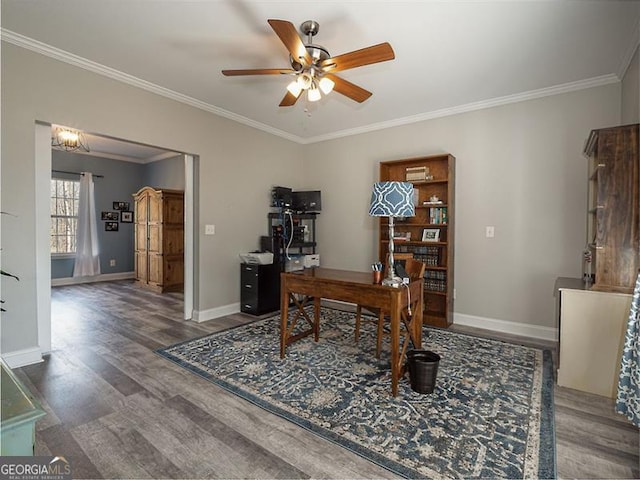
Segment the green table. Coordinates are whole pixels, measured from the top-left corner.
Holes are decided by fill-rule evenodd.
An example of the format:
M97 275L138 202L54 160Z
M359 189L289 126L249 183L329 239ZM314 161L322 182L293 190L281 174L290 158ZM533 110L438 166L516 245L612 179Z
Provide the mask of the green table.
M0 391L1 403L0 444L0 456L29 456L34 455L35 437L35 422L46 414L37 401L23 384L18 379L8 366L2 360L1 365L1 376Z

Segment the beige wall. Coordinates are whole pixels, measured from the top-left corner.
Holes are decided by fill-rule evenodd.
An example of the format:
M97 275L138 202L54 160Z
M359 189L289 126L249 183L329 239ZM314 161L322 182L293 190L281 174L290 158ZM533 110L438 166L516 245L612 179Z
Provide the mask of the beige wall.
M624 75L621 83L622 87L621 104L621 124L631 124L640 122L640 48L636 48L635 53Z
M312 145L299 145L153 94L4 43L2 49L2 209L17 214L18 218L2 219L3 268L20 275L20 283L2 280L2 297L10 303L2 321L2 352L9 352L37 345L35 285L35 179L50 174L34 170L34 126L36 121L61 123L93 132L199 155L197 189L199 193L196 240L197 298L195 308L200 311L229 305L239 301L238 254L258 247L258 237L265 233L270 189L273 185L322 189L323 211L317 223L322 265L352 269L367 269L375 255L376 226L367 213L371 185L378 176L378 161L450 151L457 158L456 313L533 325L554 326L552 293L555 276L579 276L581 251L584 245L586 190L586 162L580 152L589 130L620 123L620 85L606 86L464 114ZM484 226L495 225L496 237L492 240L484 238ZM216 224L216 236L203 236L204 224Z
M308 186L322 190L323 210L319 223L319 249L323 266L366 270L377 255L375 221L366 215L372 183L377 179L379 161L448 152L457 158L455 270L456 314L555 328L553 290L556 276L581 276L581 252L585 245L587 174L587 161L582 155L583 144L591 129L619 124L620 114L620 86L611 85L478 111L311 145L304 159L304 173ZM495 239L484 238L487 225L495 225Z
M36 121L58 123L93 132L199 155L199 210L197 238L199 246L198 284L196 309L201 311L239 302L239 253L258 248L258 237L265 233L271 185L283 184L296 187L300 180L299 145L237 123L39 55L3 42L2 47L2 147L1 209L14 213L18 218L2 218L2 267L20 276L20 282L2 281L2 298L7 301L7 313L2 316L1 350L5 353L37 346L35 246L35 178L51 172L36 172L34 160L34 134ZM216 236L203 236L203 224L216 224Z

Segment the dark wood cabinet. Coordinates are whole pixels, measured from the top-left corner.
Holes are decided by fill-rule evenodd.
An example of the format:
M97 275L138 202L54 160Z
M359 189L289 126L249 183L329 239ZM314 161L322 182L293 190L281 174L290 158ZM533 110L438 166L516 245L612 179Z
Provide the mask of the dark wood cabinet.
M241 264L241 312L256 315L260 315L278 310L280 307L280 280L281 266L275 263L266 265L250 264Z
M588 138L585 148L585 154L589 159L589 209L587 233L587 242L591 257L592 273L594 290L632 293L640 264L639 260L640 244L640 173L638 145L639 124L593 130Z
M144 187L134 195L135 215L135 275L136 283L159 292L176 291L182 291L184 283L184 195L182 191L155 189L151 187Z
M424 323L445 328L453 323L454 252L455 198L455 158L448 154L380 162L380 181L408 181L414 185L415 216L395 220L395 229L394 244L396 253L411 253L414 258L426 264L424 279ZM388 218L381 216L379 227L379 260L384 263L387 256L389 240Z

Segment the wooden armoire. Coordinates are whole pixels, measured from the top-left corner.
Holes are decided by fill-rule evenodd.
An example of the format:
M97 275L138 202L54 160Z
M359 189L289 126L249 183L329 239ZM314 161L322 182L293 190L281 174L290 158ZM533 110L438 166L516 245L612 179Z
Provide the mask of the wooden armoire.
M182 291L184 283L184 191L157 189L150 187L144 187L133 195L135 207L135 275L136 283L159 292Z

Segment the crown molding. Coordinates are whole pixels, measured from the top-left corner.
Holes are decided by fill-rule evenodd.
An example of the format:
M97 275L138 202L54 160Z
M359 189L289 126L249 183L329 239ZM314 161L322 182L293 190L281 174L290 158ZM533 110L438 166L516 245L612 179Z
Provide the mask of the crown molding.
M72 65L142 89L263 131L299 144L311 144L425 121L524 101L620 82L621 75L611 74L496 98L433 111L326 134L307 138L297 136L193 98L81 57L3 28L0 31L1 39L15 45ZM637 25L635 32L634 48L629 48L620 70L626 69L639 42Z
M57 48L9 30L2 27L0 34L2 40L12 44L32 51L62 62L84 69L115 80L191 106L283 138L298 143L302 143L303 138L226 110L136 77Z
M157 161L175 157L181 154L173 151L168 151L160 153L148 158L141 158L106 152L102 152L98 150L91 150L88 152L71 152L74 153L79 153L83 155L114 160L123 161L131 163L144 164L148 164Z
M464 113L535 99L620 82L616 74L611 74L530 91L491 99L438 110L369 125L304 139L303 143L308 144L314 143L381 130Z
M638 21L634 29L631 39L631 41L622 59L617 75L621 81L630 65L630 64L634 54L636 50L640 44L640 21Z

